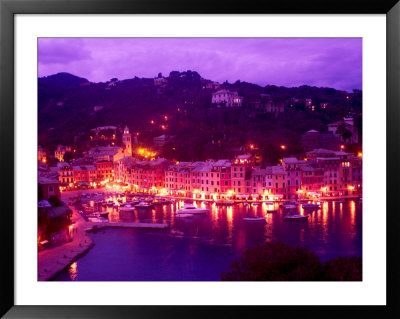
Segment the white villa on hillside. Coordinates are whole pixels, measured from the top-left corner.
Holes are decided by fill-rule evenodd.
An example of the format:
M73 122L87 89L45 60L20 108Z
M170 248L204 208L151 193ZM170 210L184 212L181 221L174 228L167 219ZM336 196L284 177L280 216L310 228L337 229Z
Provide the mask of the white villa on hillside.
M231 107L242 106L243 98L244 97L239 96L237 92L235 90L234 92L224 89L220 90L219 90L214 93L212 93L212 104L222 105L224 106Z

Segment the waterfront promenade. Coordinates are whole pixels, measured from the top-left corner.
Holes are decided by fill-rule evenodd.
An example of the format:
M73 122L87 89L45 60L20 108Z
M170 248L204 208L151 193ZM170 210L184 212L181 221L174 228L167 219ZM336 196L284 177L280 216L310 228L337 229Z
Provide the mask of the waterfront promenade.
M72 216L72 220L74 227L72 241L59 246L38 252L38 281L46 281L50 280L56 276L93 247L94 243L91 238L87 235L87 232L95 231L106 228L119 228L164 229L168 228L169 224L139 223L93 223L85 221L83 217L77 212L77 210L70 206L73 212ZM80 192L63 193L63 200L68 201Z
M46 249L38 253L38 281L47 281L51 279L61 272L73 262L88 251L94 244L93 242L86 233L86 221L78 214L76 210L73 210L72 220L74 224L73 240L65 244L50 249Z

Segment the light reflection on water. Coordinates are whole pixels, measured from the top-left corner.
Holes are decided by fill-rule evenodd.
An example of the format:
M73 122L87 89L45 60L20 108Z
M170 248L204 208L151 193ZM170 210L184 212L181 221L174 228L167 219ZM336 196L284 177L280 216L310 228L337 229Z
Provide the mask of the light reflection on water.
M320 246L334 245L335 241L342 243L343 247L336 247L335 250L350 250L356 255L361 255L361 246L354 245L353 241L361 238L361 201L349 200L343 202L327 201L322 201L318 210L303 209L301 205L297 205L297 212L303 215L310 214L308 222L296 222L292 223L284 221L285 211L278 203L245 204L243 203L232 206L218 206L214 203L194 202L195 207L210 208L207 214L196 215L191 218L175 218L176 211L183 208L185 202L181 200L165 205L157 205L152 208L138 209L132 212L119 212L118 207L110 207L97 205L92 199L89 203L100 211L105 210L109 212L108 218L110 222L138 222L169 223L172 230L187 236L207 238L216 243L227 244L235 247L235 243L240 242L238 247L249 246L268 240L266 239L287 241L293 244L298 244L328 252ZM266 223L242 220L245 217L265 217ZM111 200L115 203L118 203L117 199L122 199L122 202L127 202L126 197L106 196L105 200ZM269 213L268 210L277 210L277 213Z
M288 222L284 220L285 210L276 203L272 204L263 203L259 205L247 204L237 204L233 206L220 206L203 202L195 203L196 207L209 208L209 213L196 215L191 218L175 218L175 212L184 206L184 200L165 205L158 205L153 208L136 210L132 212L119 212L118 208L112 207L98 207L94 209L109 211L108 217L110 222L138 222L169 223L170 227L167 231L155 232L152 236L166 238L159 243L161 252L168 251L172 260L178 255L185 259L196 254L195 243L210 244L216 247L226 247L232 250L235 255L239 255L243 250L256 244L271 241L282 241L292 245L299 245L313 250L324 260L340 256L361 256L362 250L362 203L354 200L345 200L344 202L324 201L320 203L321 208L314 211L305 210L299 205L296 210L301 214L310 214L308 221ZM76 278L78 273L79 259L77 265L71 266L68 272L71 279ZM266 222L250 221L243 220L244 217L257 217L265 217ZM178 242L171 243L171 240L183 240L188 246ZM124 236L125 232L121 230L115 236ZM115 197L109 197L105 200L117 201ZM129 244L129 237L124 239L128 246L135 243ZM93 250L103 248L96 244ZM99 234L95 236L108 236L107 233ZM90 258L90 252L82 258ZM112 245L111 239L106 243ZM277 212L267 212L272 210L277 210ZM153 249L149 243L149 250ZM126 201L125 196L121 200Z

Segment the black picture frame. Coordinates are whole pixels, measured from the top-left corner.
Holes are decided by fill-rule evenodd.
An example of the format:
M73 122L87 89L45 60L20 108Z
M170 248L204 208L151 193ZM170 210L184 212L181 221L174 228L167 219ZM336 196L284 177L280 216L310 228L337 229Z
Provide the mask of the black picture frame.
M2 247L1 253L0 314L7 318L198 318L211 317L220 318L262 315L272 318L293 317L354 318L363 316L377 318L400 318L399 296L399 251L397 246L400 241L399 220L395 197L397 190L396 183L399 176L398 164L400 160L399 146L400 126L400 3L396 0L313 0L247 1L239 3L206 0L194 2L179 0L73 0L33 1L21 0L0 0L1 59L0 70L0 170L2 185L8 185L1 190L2 216L2 228L0 232ZM231 13L263 14L385 14L387 23L386 36L387 44L387 103L386 110L387 138L386 142L387 150L387 212L387 306L381 306L22 306L14 304L14 185L14 79L14 19L16 14L122 14L227 14Z

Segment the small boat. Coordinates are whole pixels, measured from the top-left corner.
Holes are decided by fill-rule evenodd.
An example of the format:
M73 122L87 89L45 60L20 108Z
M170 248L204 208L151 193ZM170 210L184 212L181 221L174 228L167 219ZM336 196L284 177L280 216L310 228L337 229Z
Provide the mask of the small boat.
M275 210L271 209L273 210L267 210L267 213L271 213L269 214L273 213L277 213L278 211L279 210Z
M125 206L120 206L119 209L119 211L130 212L134 211L135 209L136 208L130 205L123 205Z
M218 206L230 206L235 204L235 202L234 201L226 200L222 200L220 201L215 201L215 204Z
M136 208L150 208L154 206L152 203L143 202L143 201L135 205Z
M195 206L192 204L185 204L183 208L178 210L176 213L177 214L188 214L186 213L193 214L203 214L208 212L209 210L210 209L203 208L199 208Z
M179 213L181 214L176 214L176 216L174 217L179 218L190 218L194 216L194 214L184 213Z
M262 221L266 222L265 217L246 217L244 218L243 219L243 220L248 221Z
M304 221L308 220L309 216L309 215L292 214L288 214L290 215L287 215L283 218L287 221Z
M89 222L97 223L108 222L108 220L103 218L94 217L90 217L88 218Z
M306 204L302 204L302 207L305 209L318 209L321 207L317 204L311 203L304 203Z
M284 203L283 208L288 209L296 209L297 207L297 205L293 204L285 204Z
M99 215L102 217L106 217L110 214L109 213L108 211L102 211L104 212L99 212Z

